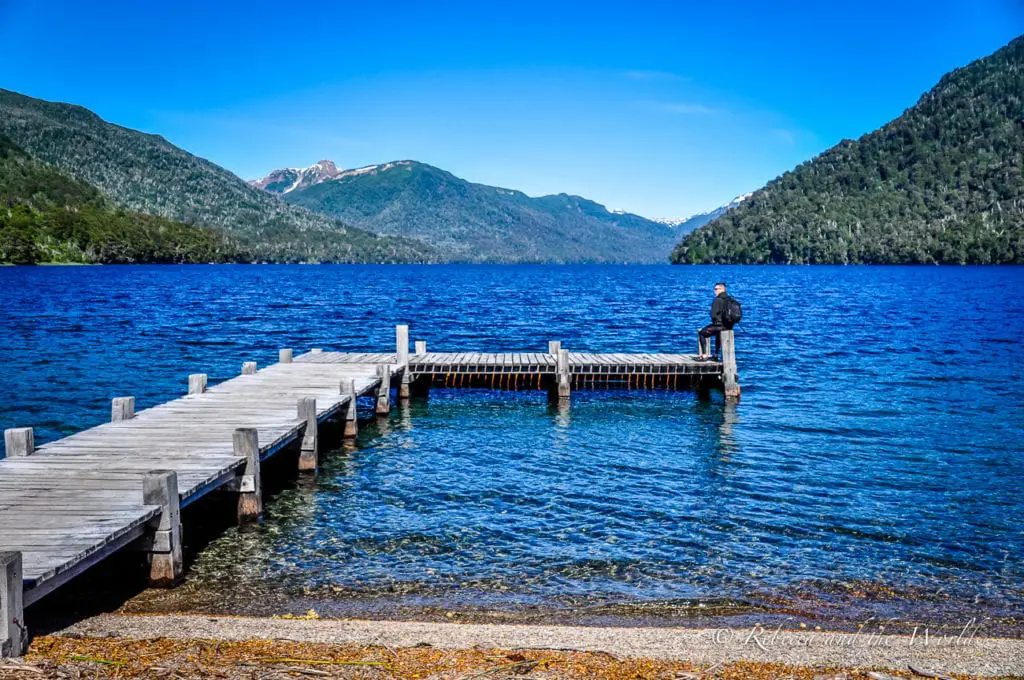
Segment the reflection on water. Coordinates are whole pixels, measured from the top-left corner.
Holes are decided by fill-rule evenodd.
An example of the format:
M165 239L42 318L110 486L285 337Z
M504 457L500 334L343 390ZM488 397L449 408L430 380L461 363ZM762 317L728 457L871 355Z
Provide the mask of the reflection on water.
M733 428L739 423L739 417L736 403L730 402L724 402L721 407L721 422L719 426L719 437L717 442L720 459L726 460L731 453L735 452L737 445L733 435Z
M42 441L106 420L111 396L134 393L141 408L178 395L188 372L209 372L212 382L235 375L240 360L272 361L281 346L370 350L391 346L394 322L405 322L436 350L540 351L552 338L581 351L689 351L706 312L709 282L724 278L744 304L746 320L736 337L744 402L726 406L718 392L577 390L569 406L549 405L546 393L435 389L428 399L396 404L391 417L364 422L357 442L324 454L318 479L288 479L267 504L265 523L249 531L226 530L195 557L186 586L174 594L196 609L394 614L424 608L526 612L564 610L626 616L773 611L852 619L873 616L942 619L992 615L1012 623L1024 612L1024 537L1018 525L1024 510L1023 268L319 267L128 267L1 270L0 357L10 378L0 382L2 427L34 424ZM984 328L966 353L960 342L964 328ZM131 299L111 299L109 290L132 291ZM160 606L160 595L132 606Z

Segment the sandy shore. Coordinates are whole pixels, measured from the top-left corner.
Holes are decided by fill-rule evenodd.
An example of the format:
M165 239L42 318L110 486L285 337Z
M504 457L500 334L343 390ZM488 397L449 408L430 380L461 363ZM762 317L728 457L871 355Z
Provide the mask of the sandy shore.
M1024 640L973 637L969 634L955 638L885 635L876 631L857 634L739 629L627 628L367 621L359 620L291 619L182 615L126 615L108 614L81 621L53 634L57 639L178 640L210 640L230 642L264 641L364 647L377 646L387 649L489 650L554 650L601 653L620 658L685 661L698 670L742 661L814 669L884 669L910 677L907 666L948 674L961 674L983 677L1024 677Z

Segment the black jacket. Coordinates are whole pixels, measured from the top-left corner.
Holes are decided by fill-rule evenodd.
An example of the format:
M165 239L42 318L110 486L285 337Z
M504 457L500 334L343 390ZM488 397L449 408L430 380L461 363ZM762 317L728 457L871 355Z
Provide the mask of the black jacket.
M729 297L727 293L723 292L715 297L712 304L710 312L712 323L728 327L724 319L726 311L727 301Z

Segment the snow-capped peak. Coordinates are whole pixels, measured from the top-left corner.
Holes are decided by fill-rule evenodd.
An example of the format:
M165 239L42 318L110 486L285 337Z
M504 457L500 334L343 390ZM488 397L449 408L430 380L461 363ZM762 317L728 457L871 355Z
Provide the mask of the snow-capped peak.
M252 186L269 191L273 193L286 194L299 188L314 185L335 177L339 175L339 171L333 161L325 159L305 168L288 168L275 170L262 179L249 182Z
M657 217L649 218L651 221L673 227L679 226L688 220L690 218L679 218Z
M262 179L250 181L250 185L277 194L286 194L298 189L309 187L326 181L339 179L387 170L397 166L405 166L412 165L412 161L397 161L379 165L371 165L353 169L339 170L332 160L322 160L306 168L288 168L275 170Z
M744 201L752 196L754 192L749 192L732 199L725 207L726 209L730 209L737 206Z
M686 218L652 218L652 221L660 223L675 228L680 228L692 230L701 226L719 217L728 211L736 207L753 195L753 191L736 197L726 204L707 212L697 213Z

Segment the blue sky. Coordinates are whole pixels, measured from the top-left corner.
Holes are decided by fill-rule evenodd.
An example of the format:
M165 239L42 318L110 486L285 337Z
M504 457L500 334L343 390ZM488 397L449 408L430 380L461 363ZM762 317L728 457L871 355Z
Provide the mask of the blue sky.
M348 168L400 159L424 160L473 181L520 189L532 195L569 192L647 216L683 216L714 207L765 182L845 138L855 138L897 116L948 71L994 51L1024 30L1023 0L900 2L660 2L578 3L316 2L312 3L70 2L0 0L0 86L37 97L83 104L111 122L155 133L248 179L280 167L309 165L324 157Z

